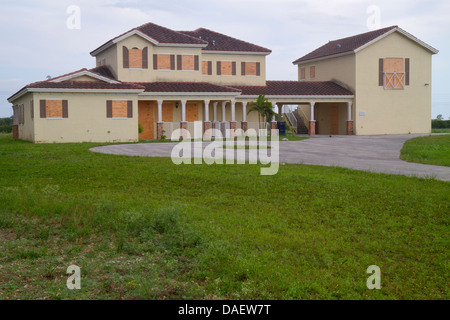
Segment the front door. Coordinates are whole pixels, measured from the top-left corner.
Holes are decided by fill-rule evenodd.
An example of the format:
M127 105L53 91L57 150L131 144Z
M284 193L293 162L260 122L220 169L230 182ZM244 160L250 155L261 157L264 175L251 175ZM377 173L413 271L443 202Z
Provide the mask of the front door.
M155 107L155 103L150 101L139 101L138 106L138 121L141 126L143 130L142 133L139 133L139 140L149 140L154 139L154 119Z
M337 104L333 104L331 107L331 124L330 128L331 128L330 132L332 135L336 135L339 134L339 125L338 127L339 121L339 109Z

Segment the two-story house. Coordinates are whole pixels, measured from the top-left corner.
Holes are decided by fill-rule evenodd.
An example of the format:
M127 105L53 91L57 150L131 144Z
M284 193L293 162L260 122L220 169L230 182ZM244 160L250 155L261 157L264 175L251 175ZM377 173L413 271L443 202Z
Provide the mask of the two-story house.
M359 135L401 134L416 133L431 133L431 71L432 55L438 53L437 50L398 27L398 25L330 42L293 62L298 68L298 81L332 81L355 93L352 108L347 109L342 105L334 104L320 104L310 108L302 107L298 111L309 118L309 126L319 134L342 134L353 132Z
M144 139L160 139L163 135L169 138L175 129L184 128L194 134L194 121L202 121L204 130L215 128L225 133L229 129L259 129L258 114L247 113L248 105L262 93L281 111L283 104L308 106L307 114L310 134L323 133L353 134L353 119L356 120L356 134L397 133L389 127L395 119L387 121L385 117L413 117L402 113L410 102L401 102L401 107L390 103L390 98L374 97L381 89L392 92L399 87L398 80L388 81L391 69L383 69L383 86L373 89L372 60L404 57L410 45L418 54L408 56L411 72L407 85L416 86L424 79L431 86L431 60L428 55L437 51L397 28L399 37L405 38L405 51L384 53L383 42L369 44L380 49L361 50L357 54L353 47L330 54L307 56L296 61L300 71L300 81L266 81L266 57L271 50L209 30L201 28L194 31L175 31L150 23L133 29L109 41L91 52L97 66L92 69L82 69L68 74L27 85L8 99L13 105L14 117L13 138L41 142L123 142ZM430 96L422 91L413 92L416 101L424 101L423 106L417 109L419 119L428 110L426 117L430 118ZM429 132L422 120L412 132ZM383 60L383 66L397 65L397 61ZM374 113L380 113L375 117L384 125L372 124ZM344 59L351 59L351 63L343 64ZM337 58L335 65L327 62ZM393 69L396 78L400 74ZM385 103L380 109L377 103ZM342 41L341 47L348 45ZM333 114L338 114L336 121Z

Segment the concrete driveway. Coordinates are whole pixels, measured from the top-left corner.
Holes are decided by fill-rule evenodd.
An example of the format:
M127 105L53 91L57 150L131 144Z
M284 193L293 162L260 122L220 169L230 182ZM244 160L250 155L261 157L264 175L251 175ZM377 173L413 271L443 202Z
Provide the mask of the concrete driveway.
M440 180L450 181L450 167L445 167L428 165L405 162L399 159L400 151L406 141L412 138L425 135L385 135L383 136L315 136L307 140L299 141L280 141L280 163L306 164L315 165L334 166L373 172L429 178L433 177ZM170 157L172 149L178 143L143 143L139 144L127 144L96 147L90 150L102 153L135 156Z

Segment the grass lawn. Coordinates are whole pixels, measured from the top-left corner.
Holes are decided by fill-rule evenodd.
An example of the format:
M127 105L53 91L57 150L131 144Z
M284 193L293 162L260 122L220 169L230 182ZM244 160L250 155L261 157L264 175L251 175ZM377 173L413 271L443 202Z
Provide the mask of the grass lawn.
M405 161L435 165L444 166L450 166L450 135L439 135L437 136L428 136L415 138L407 141L402 149L400 158Z
M35 144L12 140L10 135L0 135L0 299L308 299L449 299L450 205L450 183L433 180L362 172L338 168L301 165L283 165L276 176L260 176L260 165L174 165L169 158L155 158L116 156L89 152L89 148L97 144ZM81 290L68 290L66 268L74 263L82 268ZM381 267L381 290L367 290L367 270L371 264Z

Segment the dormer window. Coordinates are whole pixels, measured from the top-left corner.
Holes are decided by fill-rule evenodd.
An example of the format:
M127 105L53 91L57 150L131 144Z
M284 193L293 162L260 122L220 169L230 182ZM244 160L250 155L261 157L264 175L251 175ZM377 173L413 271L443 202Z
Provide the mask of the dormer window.
M123 68L138 69L147 69L148 67L148 47L143 48L143 49L136 48L136 47L129 49L127 47L123 46Z

